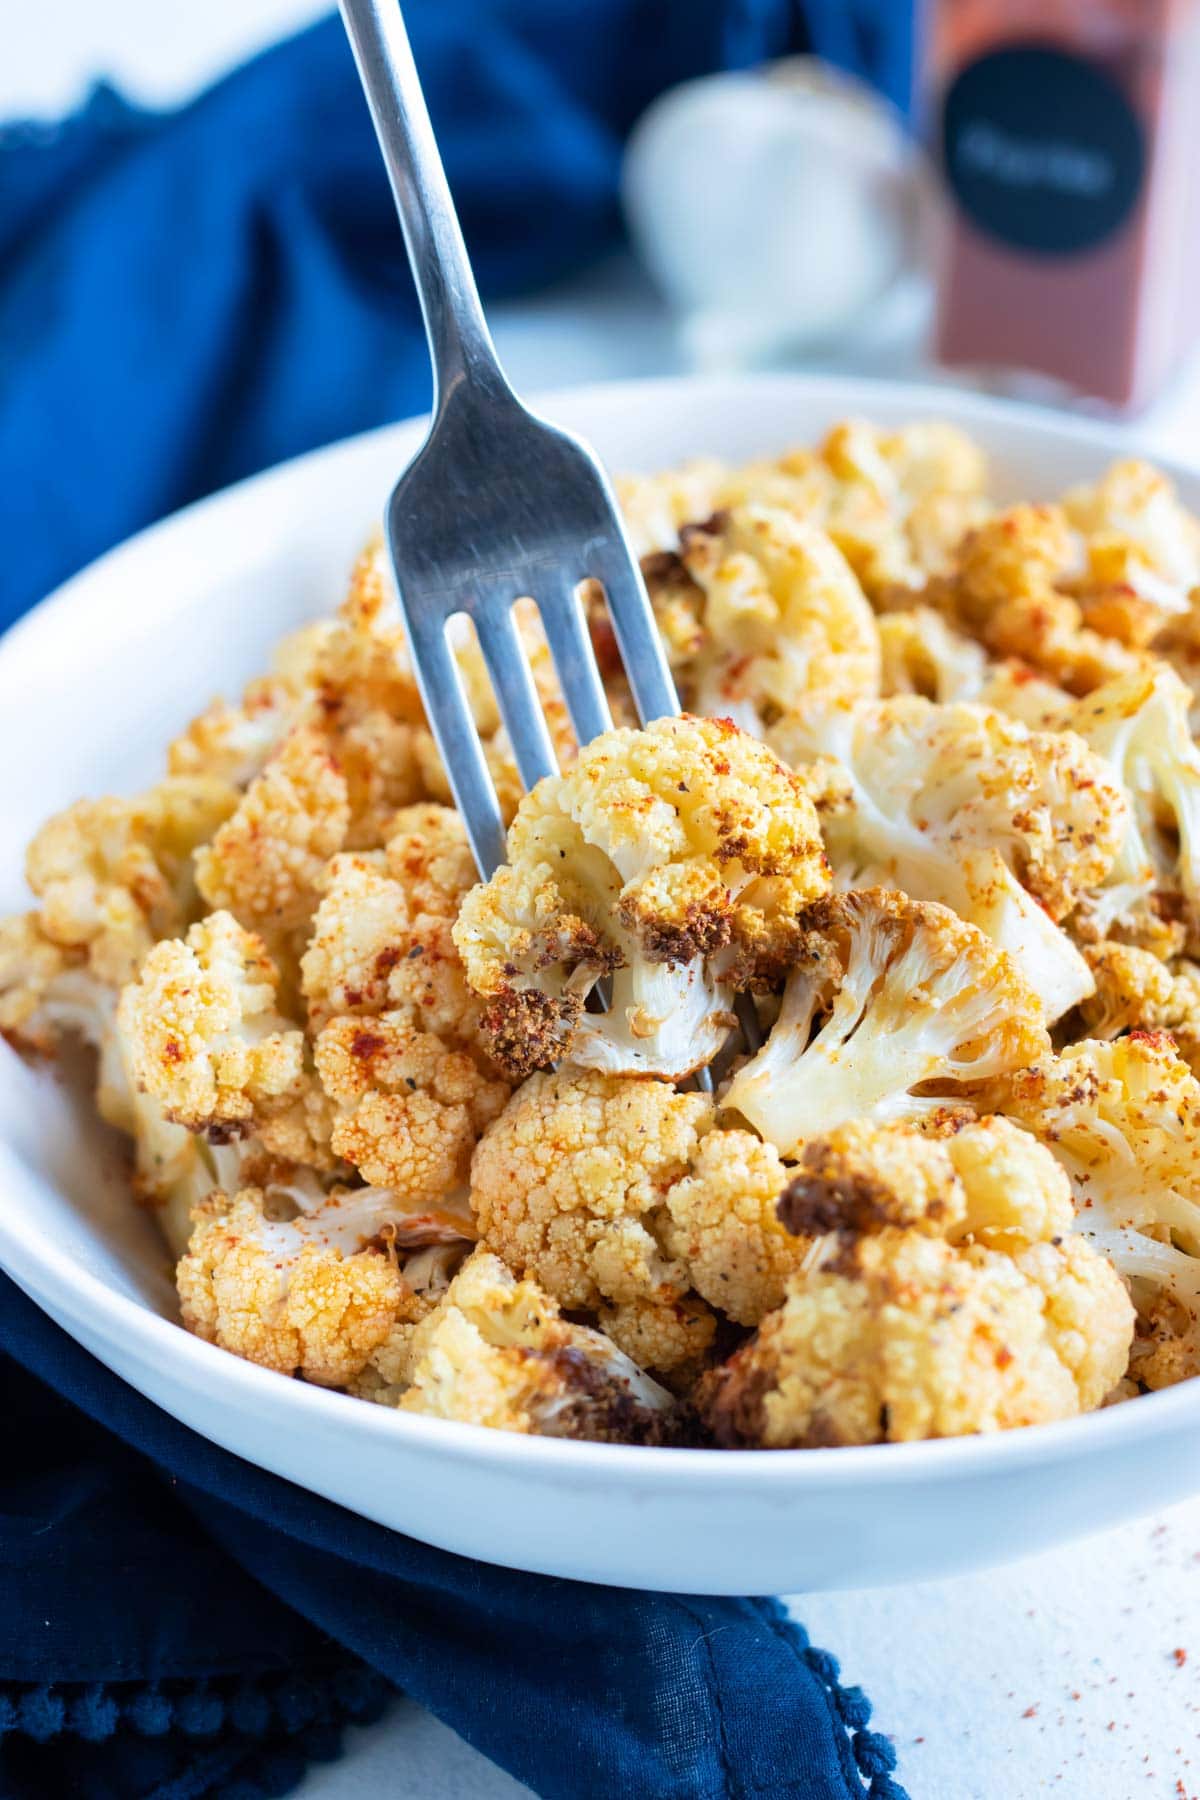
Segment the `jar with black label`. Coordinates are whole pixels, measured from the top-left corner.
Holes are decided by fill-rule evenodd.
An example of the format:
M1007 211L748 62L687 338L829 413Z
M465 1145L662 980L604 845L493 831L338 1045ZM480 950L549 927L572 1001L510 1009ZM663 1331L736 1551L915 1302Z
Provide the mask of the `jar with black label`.
M1031 371L1118 406L1134 406L1154 395L1200 331L1200 0L930 0L926 8L925 105L942 172L945 203L939 255L936 348L941 361L986 370Z

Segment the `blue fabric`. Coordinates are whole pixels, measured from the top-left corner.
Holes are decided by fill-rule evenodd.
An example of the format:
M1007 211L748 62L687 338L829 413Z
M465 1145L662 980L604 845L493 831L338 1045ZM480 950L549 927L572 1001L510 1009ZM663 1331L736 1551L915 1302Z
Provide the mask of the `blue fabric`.
M119 1383L0 1277L0 1799L243 1800L286 1792L315 1758L336 1754L342 1725L375 1716L398 1685L543 1796L700 1800L897 1798L888 1743L867 1730L868 1703L770 1602L673 1599L548 1581L472 1564L386 1532L215 1450ZM341 27L331 19L265 54L174 114L140 112L105 87L65 126L0 131L0 628L95 554L184 502L292 454L423 407L429 392L426 353L387 188ZM407 19L484 295L515 294L579 267L615 239L620 145L641 108L669 82L781 53L803 41L790 0L409 0Z
M109 1373L0 1276L0 1411L9 1450L0 1465L0 1798L40 1800L61 1792L87 1800L247 1800L288 1791L309 1759L336 1753L340 1725L377 1715L392 1684L439 1715L470 1743L550 1800L903 1800L890 1743L867 1728L871 1707L860 1690L839 1685L837 1665L770 1601L670 1597L534 1577L478 1564L410 1541L260 1471L197 1437Z
M4 495L5 553L0 562L0 628L102 550L187 501L300 451L423 408L430 390L427 357L385 177L342 28L333 17L243 67L183 110L158 116L133 109L108 88L56 134L16 126L0 136L0 494ZM615 240L621 141L640 110L669 82L783 51L795 38L786 0L527 0L413 0L405 16L484 296L527 290L575 268Z

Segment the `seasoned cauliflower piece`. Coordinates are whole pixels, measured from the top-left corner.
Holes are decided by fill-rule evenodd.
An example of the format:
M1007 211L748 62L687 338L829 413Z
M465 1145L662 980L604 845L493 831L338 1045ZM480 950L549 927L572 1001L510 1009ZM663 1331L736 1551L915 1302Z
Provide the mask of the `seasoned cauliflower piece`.
M1185 958L1167 965L1151 952L1135 946L1106 940L1083 948L1096 985L1095 994L1080 1005L1080 1020L1088 1037L1109 1040L1131 1030L1170 1033L1178 1051L1195 1073L1200 1071L1200 967Z
M1107 764L1132 801L1119 854L1107 874L1102 891L1090 897L1085 912L1086 932L1102 937L1138 930L1128 916L1143 913L1182 921L1189 946L1200 946L1200 755L1188 727L1189 694L1177 675L1164 664L1107 684L1076 704L1069 722Z
M1132 1327L1121 1306L1125 1291L1107 1264L1078 1237L1036 1246L1013 1257L974 1244L956 1248L937 1237L890 1228L839 1247L834 1261L793 1278L784 1305L764 1319L755 1338L701 1383L697 1403L718 1442L729 1447L795 1448L906 1441L1006 1429L1064 1418L1096 1407L1123 1374Z
M1048 1146L1070 1177L1080 1228L1128 1280L1144 1327L1132 1354L1131 1375L1154 1387L1200 1372L1200 1086L1168 1036L1138 1031L1112 1042L1081 1041L996 1085L995 1103Z
M701 1382L697 1403L719 1443L773 1448L902 1441L1001 1429L1068 1416L1099 1406L1125 1373L1134 1317L1123 1284L1107 1262L1070 1230L1070 1193L1049 1155L1030 1156L1016 1128L991 1118L940 1139L920 1136L910 1128L851 1125L805 1147L799 1171L779 1207L791 1227L816 1238L800 1269L789 1278L784 1304L762 1321L756 1337Z
M1082 603L1085 620L1100 631L1134 645L1149 644L1166 622L1188 611L1190 596L1200 584L1200 523L1183 508L1169 479L1144 461L1129 459L1114 463L1096 484L1077 486L1062 497L1064 515L1085 540L1086 570L1070 584Z
M389 1189L404 1201L432 1203L466 1182L472 1152L483 1130L502 1110L510 1092L507 1083L487 1077L468 1053L448 1048L437 1036L414 1027L405 1012L385 1012L369 1018L339 1017L325 1026L316 1040L314 1056L322 1088L339 1110L331 1129L331 1149L359 1170L368 1183Z
M306 727L293 731L251 784L233 815L195 859L199 890L212 908L230 911L248 930L259 931L273 947L289 945L305 935L316 905L325 864L344 844L349 818L346 783L318 732Z
M649 476L617 476L614 487L634 554L641 557L660 552L678 550L680 526L710 516L717 503L717 495L727 475L726 467L713 458L697 458L669 471Z
M155 946L145 961L139 979L124 990L117 1012L118 1029L134 1083L158 1101L168 1119L218 1141L249 1133L258 1112L287 1099L299 1088L303 1069L303 1034L277 1012L278 973L261 940L243 929L229 913L218 912L191 928L186 940L167 940Z
M1139 668L1144 660L1143 653L1087 625L1080 603L1061 587L1081 565L1083 550L1060 506L1022 504L991 517L967 536L960 548L953 573L930 589L930 598L948 612L952 621L975 633L993 657L1018 659L1069 692L1082 696L1113 677Z
M795 912L829 882L815 811L800 779L729 722L665 718L643 731L616 730L593 741L566 775L544 779L522 802L508 837L508 863L465 899L452 933L472 987L485 1001L483 1032L499 1064L518 1077L560 1056L608 1071L684 1076L711 1060L730 1031L733 982L750 986L761 962L793 940ZM606 1013L585 1013L586 996L607 973L612 973L611 1005Z
M948 1097L968 1098L974 1085L1028 1063L1049 1047L1038 999L1009 956L944 906L913 902L901 894L875 888L816 901L803 916L804 938L785 991L780 1015L762 1048L736 1072L722 1096L725 1110L741 1114L787 1158L806 1140L846 1120L861 1118L882 1122L934 1113Z
M782 1302L787 1278L798 1267L806 1248L779 1220L776 1206L792 1174L771 1145L743 1130L712 1130L702 1137L690 1163L689 1173L670 1187L665 1196L666 1215L658 1230L665 1252L683 1266L694 1289L704 1300L739 1324L753 1325Z
M192 877L192 853L210 839L237 805L238 795L228 784L202 777L170 777L134 800L111 798L78 802L47 821L30 844L26 859L26 879L40 902L38 921L41 934L67 951L84 951L89 969L99 981L115 989L133 977L148 948L157 940L180 933L195 913L195 890Z
M637 1352L625 1341L621 1314L607 1314L608 1330L649 1368L668 1369L703 1349L712 1332L712 1316L693 1308L679 1312L691 1286L682 1262L663 1250L654 1232L670 1187L689 1172L698 1142L712 1124L712 1100L701 1093L681 1093L667 1083L568 1068L530 1076L480 1141L471 1168L472 1202L482 1240L519 1273L534 1277L567 1309L636 1308Z
M183 1322L195 1334L262 1366L328 1386L342 1386L355 1377L414 1299L393 1254L379 1247L389 1223L390 1197L367 1190L332 1195L318 1208L289 1220L265 1217L263 1191L248 1187L231 1199L218 1192L199 1210L194 1232L176 1272Z
M344 844L350 810L343 777L319 734L305 726L289 735L251 784L235 813L196 858L196 881L210 906L224 909L274 947L289 947L306 936L326 863Z
M1066 933L1056 928L1083 895L1106 881L1130 824L1126 796L1101 758L1072 732L1035 733L995 712L965 704L942 706L911 696L849 705L815 703L779 728L775 744L795 762L834 758L848 781L848 801L825 814L826 842L840 887L882 885L902 889L914 898L947 904L1006 949L1041 996L1051 1021L1091 992L1087 967Z
M51 1054L63 1037L74 1036L98 1048L111 1023L116 994L89 969L86 949L66 949L44 935L36 912L0 918L0 1032L20 1053Z
M821 529L773 508L746 505L716 515L705 524L684 527L682 562L704 594L704 645L685 677L688 704L695 713L729 718L756 737L807 694L877 695L880 681L879 631L871 609L842 554Z
M271 673L248 682L236 706L216 697L168 747L168 769L172 775L207 775L244 789L259 772L271 754L298 719L313 691L315 663L321 646L334 627L324 620L304 627L282 639L273 656Z
M1074 703L1074 697L1056 684L1046 679L1027 664L1016 659L989 663L987 677L977 697L980 704L1021 722L1033 731L1059 731L1066 728Z
M394 1373L399 1383L377 1396L407 1412L522 1433L626 1443L664 1443L674 1434L676 1401L600 1332L566 1321L552 1297L530 1279L517 1280L498 1257L481 1248L468 1258L439 1302L410 1332Z
M367 1014L407 1007L423 1028L459 1045L477 1045L482 1005L470 989L451 932L463 899L477 878L463 823L454 810L429 802L397 812L385 851L335 856L325 872L324 892L314 918L311 942L301 961L301 981L314 1029L339 1013Z
M958 631L930 606L919 606L882 614L877 621L882 659L881 692L884 697L913 694L941 704L978 699L988 679L988 660L981 646L972 638Z

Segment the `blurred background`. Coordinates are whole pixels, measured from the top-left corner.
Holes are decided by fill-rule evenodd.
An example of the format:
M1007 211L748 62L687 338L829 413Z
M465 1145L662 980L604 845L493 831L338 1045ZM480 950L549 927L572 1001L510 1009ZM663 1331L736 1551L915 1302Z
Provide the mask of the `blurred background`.
M1200 0L409 0L405 15L501 352L521 389L651 373L785 366L961 381L1053 405L1109 411L1157 452L1188 451L1200 424L1196 289L1200 249ZM286 456L424 406L429 379L398 233L341 28L317 0L218 0L167 12L154 0L45 0L9 30L0 72L0 477L16 480L16 555L0 580L0 625L108 545L178 505Z

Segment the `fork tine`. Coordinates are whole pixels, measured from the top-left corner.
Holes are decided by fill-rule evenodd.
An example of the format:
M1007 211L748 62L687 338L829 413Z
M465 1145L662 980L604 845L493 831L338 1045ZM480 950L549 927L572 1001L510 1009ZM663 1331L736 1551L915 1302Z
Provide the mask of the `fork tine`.
M447 621L436 617L426 624L403 607L417 677L427 715L459 812L463 819L481 878L487 880L505 860L506 833L493 782L483 752L475 722L447 636Z
M573 589L541 611L542 621L573 727L581 748L612 727L611 713L586 625L578 589Z
M680 712L678 697L640 570L620 536L603 548L590 571L603 585L620 653L642 725Z
M512 611L512 603L484 604L473 614L483 654L491 676L495 698L510 739L521 778L527 791L545 776L559 772L546 721Z

